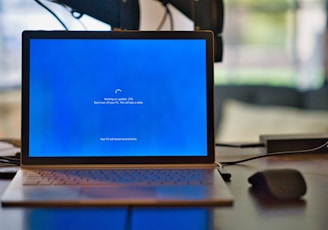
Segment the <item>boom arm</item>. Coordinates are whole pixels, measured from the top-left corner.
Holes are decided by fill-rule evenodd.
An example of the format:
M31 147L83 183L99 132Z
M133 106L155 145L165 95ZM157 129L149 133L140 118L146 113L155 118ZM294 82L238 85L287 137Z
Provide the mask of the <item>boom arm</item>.
M223 43L221 35L223 31L224 19L224 9L223 0L163 0L159 0L164 4L169 3L175 7L194 22L194 30L209 30L213 31L215 37L214 48L215 62L222 62L223 50Z
M76 12L89 15L112 26L111 27L129 30L138 30L140 21L140 13L139 0L98 0L94 1L88 0L54 0L54 2L60 3L68 6ZM171 4L194 22L194 30L212 30L215 36L214 48L215 62L222 62L223 44L221 35L223 30L224 18L224 11L223 0L157 0L165 4Z

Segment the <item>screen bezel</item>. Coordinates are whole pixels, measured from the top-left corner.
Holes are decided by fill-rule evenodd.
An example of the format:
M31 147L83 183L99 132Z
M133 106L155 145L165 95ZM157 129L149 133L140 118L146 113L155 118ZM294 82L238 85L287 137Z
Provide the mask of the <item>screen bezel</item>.
M22 148L22 156L21 165L71 165L80 164L80 165L99 164L181 164L214 163L215 158L214 129L214 101L213 97L214 91L214 74L213 70L214 62L213 39L213 33L210 31L121 31L117 32L111 31L24 31L22 35L22 128L21 132ZM29 67L30 43L30 39L84 39L202 39L206 40L206 80L207 108L207 156L161 156L139 157L30 157L29 154L29 100L29 75L30 71Z

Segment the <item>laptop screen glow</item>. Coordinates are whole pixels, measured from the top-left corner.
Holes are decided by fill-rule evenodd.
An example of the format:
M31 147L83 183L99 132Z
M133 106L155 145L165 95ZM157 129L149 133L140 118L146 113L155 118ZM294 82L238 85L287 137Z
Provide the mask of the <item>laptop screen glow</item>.
M30 42L29 103L29 156L34 157L88 157L173 156L206 156L208 151L207 140L206 41L201 39L85 39L44 39L32 38Z

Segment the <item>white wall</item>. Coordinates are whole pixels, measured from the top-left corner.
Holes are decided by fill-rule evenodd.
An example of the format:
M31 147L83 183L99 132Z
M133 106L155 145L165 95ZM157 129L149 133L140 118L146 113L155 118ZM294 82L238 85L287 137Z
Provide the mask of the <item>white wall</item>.
M155 0L139 0L140 6L141 15L140 28L142 30L156 30L156 29L160 23L163 17L165 12L165 8L163 6L159 1ZM174 22L174 30L193 30L193 22L188 18L171 5L169 5L169 7L172 13ZM167 17L167 19L162 29L163 30L170 30L170 26L169 17Z

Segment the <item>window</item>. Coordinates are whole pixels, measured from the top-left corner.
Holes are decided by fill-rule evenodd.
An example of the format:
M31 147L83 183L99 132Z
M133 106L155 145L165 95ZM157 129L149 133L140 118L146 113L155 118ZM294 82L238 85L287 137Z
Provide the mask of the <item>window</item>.
M33 0L0 0L0 89L20 86L21 82L21 34L23 30L64 30L62 26L52 15ZM67 9L60 5L52 3L49 1L41 1L46 5L53 10L69 29L74 30L98 29L109 30L110 26L87 16L83 16L80 20L75 20Z
M326 21L325 5L324 1L316 0L277 0L273 1L267 0L225 0L225 8L226 12L225 16L224 37L224 62L216 65L216 83L246 83L280 85L294 86L300 88L316 88L322 84L324 78L323 73L323 50Z

